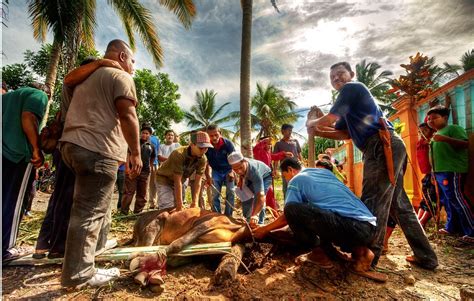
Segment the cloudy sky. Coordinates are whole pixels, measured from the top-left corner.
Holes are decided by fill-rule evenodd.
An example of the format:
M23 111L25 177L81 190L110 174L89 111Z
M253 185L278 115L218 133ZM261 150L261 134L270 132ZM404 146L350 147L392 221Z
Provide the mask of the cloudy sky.
M402 71L399 65L408 61L408 57L419 51L429 56L435 56L438 62L458 63L463 53L474 47L474 0L429 1L424 0L320 1L277 0L280 13L276 12L269 0L254 0L252 43L252 69L251 86L254 91L256 82L273 83L302 108L330 102L331 89L328 78L328 69L333 63L344 60L354 65L364 59L378 62L385 69L391 70L398 76ZM179 104L184 108L189 108L193 103L196 90L213 89L218 93L217 103L232 102L231 110L238 110L241 31L241 9L239 0L195 0L197 7L197 16L190 30L185 30L173 15L160 6L156 0L143 0L144 4L153 12L164 52L164 66L157 70L143 46L139 42L136 55L137 67L169 73L172 80L180 86L181 99ZM2 30L3 65L22 62L24 50L38 50L40 45L34 40L28 18L26 0L10 1L7 27ZM97 13L96 48L103 52L109 40L116 38L126 39L122 26L113 10L107 5L106 0L97 0ZM303 118L295 125L295 131L305 134ZM53 42L49 35L48 42ZM179 128L185 129L184 123Z

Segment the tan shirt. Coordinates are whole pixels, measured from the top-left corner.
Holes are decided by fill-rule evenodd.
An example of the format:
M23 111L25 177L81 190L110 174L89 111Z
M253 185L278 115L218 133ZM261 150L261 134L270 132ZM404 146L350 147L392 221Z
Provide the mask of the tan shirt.
M107 67L103 67L98 69L93 73L83 82L74 88L73 96L67 112L63 133L60 141L65 142L69 142L80 146L109 158L122 162L126 162L127 150L127 144L123 136L120 124L118 113L115 105L115 101L120 98L130 99L137 106L137 100L134 82L131 76L124 71L115 68Z
M173 151L166 161L165 160L158 169L156 174L157 182L165 185L174 186L174 174L178 174L182 175L182 183L188 178L195 172L199 175L201 175L204 173L207 160L205 155L200 158L190 156L191 151L190 146L182 146Z

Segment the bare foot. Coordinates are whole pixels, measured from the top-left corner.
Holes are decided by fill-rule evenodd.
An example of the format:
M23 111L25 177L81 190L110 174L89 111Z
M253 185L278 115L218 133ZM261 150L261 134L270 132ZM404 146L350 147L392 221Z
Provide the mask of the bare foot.
M352 266L354 270L359 271L369 271L374 257L375 257L373 252L369 249L366 247L355 247L353 251L352 256L354 263Z

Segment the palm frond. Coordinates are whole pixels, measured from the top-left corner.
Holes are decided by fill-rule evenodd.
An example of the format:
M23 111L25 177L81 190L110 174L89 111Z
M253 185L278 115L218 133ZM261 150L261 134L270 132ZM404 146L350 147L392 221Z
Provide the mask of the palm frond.
M136 0L108 0L108 2L121 17L124 21L124 23L129 22L133 28L134 31L137 31L144 45L151 55L156 66L161 67L163 63L163 53L158 36L151 12Z
M160 0L160 4L164 6L174 13L186 29L190 28L193 20L196 15L196 8L192 0Z

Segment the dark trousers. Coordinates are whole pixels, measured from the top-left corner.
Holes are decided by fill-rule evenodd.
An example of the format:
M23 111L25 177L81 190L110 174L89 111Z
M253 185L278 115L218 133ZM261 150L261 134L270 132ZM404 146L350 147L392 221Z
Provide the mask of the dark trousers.
M294 234L296 239L304 246L312 248L319 246L323 247L333 243L341 248L344 252L351 252L354 247L363 246L370 246L375 233L375 227L369 223L342 216L330 211L320 209L309 204L303 203L289 203L285 205L284 214L290 228Z
M2 258L7 254L7 250L15 246L20 222L23 212L22 208L25 199L28 199L30 191L31 183L29 183L30 175L32 168L27 166L29 164L23 161L15 163L2 156Z
M66 243L66 247L61 278L62 286L75 286L86 282L95 274L94 259L100 232L106 237L106 230L110 224L111 202L119 162L71 143L65 143L61 149L64 162L70 167L76 177L75 181L73 201Z
M67 233L73 201L75 178L74 174L70 168L66 165L62 159L59 159L56 168L56 180L54 190L49 200L45 218L43 221L37 241L36 249L41 250L49 250L50 253L64 254ZM60 155L59 150L57 155Z
M451 233L461 233L469 236L474 237L474 207L472 203L464 194L464 185L467 175L462 173L448 172L436 172L435 175L439 190L440 200L445 207L447 214L447 222L445 226L447 231Z
M125 177L125 193L122 199L121 206L121 212L128 213L134 194L135 196L135 203L133 212L138 213L142 211L146 204L146 196L148 185L149 171L142 171L138 177L132 179L128 176Z
M123 170L118 170L117 173L117 178L116 183L118 191L119 196L118 197L117 209L121 209L122 200L124 192L125 175L125 171Z
M376 265L381 254L388 219L389 215L401 228L418 262L427 268L433 268L437 266L437 257L430 244L421 226L405 191L403 185L403 178L407 165L407 156L405 146L401 138L397 135L392 134L391 140L392 144L393 160L396 184L394 187L389 181L384 152L382 143L377 133L367 140L363 153L364 157L363 184L363 189L361 199L372 213L377 217L377 227L374 241L371 246L371 249L375 255L372 265Z

